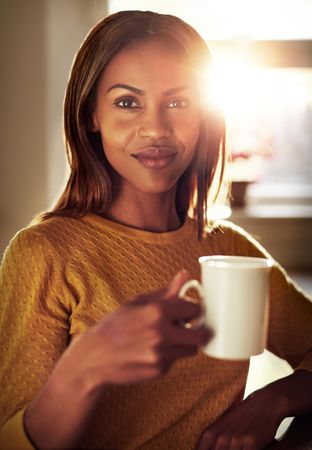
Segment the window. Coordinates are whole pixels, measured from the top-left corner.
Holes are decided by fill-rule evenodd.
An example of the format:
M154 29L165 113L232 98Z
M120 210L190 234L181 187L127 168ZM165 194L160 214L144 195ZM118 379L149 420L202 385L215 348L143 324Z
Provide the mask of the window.
M207 41L215 58L216 66L216 90L223 94L221 100L226 113L229 145L234 159L229 171L230 179L255 182L250 186L250 199L255 202L262 198L275 198L278 203L287 195L299 197L311 203L312 195L312 110L312 31L311 23L312 5L311 0L256 0L252 2L248 0L221 0L217 2L210 0L198 0L194 9L194 3L187 0L149 0L148 8L155 11L177 15L194 26ZM146 0L109 0L108 5L109 12L125 9L147 9Z

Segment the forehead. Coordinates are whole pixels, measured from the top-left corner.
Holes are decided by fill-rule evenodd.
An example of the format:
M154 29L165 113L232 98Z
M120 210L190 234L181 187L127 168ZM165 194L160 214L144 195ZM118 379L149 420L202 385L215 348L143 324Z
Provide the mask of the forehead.
M147 89L151 88L161 90L169 89L179 85L187 85L195 87L196 81L196 73L190 66L186 58L172 48L159 41L148 41L123 50L112 58L100 77L99 87L104 89L115 83L125 83L143 89Z

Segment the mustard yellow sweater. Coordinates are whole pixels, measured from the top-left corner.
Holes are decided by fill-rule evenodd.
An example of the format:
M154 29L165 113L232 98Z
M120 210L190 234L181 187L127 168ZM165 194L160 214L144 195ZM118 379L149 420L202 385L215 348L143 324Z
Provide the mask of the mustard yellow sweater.
M198 257L202 255L220 254L256 256L268 256L258 243L240 229L229 223L221 223L201 243L197 240L195 224L189 219L178 231L163 233L144 232L120 225L91 214L81 219L55 218L27 228L18 233L8 247L2 265L0 281L1 304L0 309L0 387L1 391L0 412L1 441L3 448L32 448L23 431L23 411L45 383L55 364L74 335L81 333L137 294L161 288L182 268L186 268L192 277L199 279ZM179 360L166 375L155 381L142 384L111 387L104 393L95 413L94 420L82 443L82 448L160 450L193 450L202 430L219 416L236 400L243 397L249 362L230 362L210 358L201 353L194 357ZM291 282L277 263L271 274L271 294L268 348L293 366L312 370L312 304Z

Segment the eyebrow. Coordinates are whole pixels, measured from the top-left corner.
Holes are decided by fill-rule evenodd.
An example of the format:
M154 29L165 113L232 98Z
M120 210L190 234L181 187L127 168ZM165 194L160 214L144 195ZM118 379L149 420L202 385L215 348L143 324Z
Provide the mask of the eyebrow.
M119 88L126 89L131 91L138 95L143 96L145 95L145 91L130 85L121 83L119 83L112 85L107 91L107 93L114 89ZM183 85L176 87L163 92L164 95L167 96L172 95L186 89L190 89L190 86L186 85Z
M190 89L190 86L186 85L182 85L168 90L166 91L164 91L164 96L165 94L167 96L172 95L181 91L188 89Z
M145 95L145 92L142 90L138 88L125 84L118 83L113 85L107 90L107 93L111 91L113 89L117 88L121 88L129 90L137 94L142 96Z

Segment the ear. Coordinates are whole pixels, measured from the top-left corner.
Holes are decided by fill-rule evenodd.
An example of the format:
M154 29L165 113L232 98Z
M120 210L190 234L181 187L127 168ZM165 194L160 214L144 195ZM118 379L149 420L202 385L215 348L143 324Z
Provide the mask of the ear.
M93 111L91 115L91 119L90 130L91 132L95 132L99 131L99 126L97 117L96 112L97 111Z

